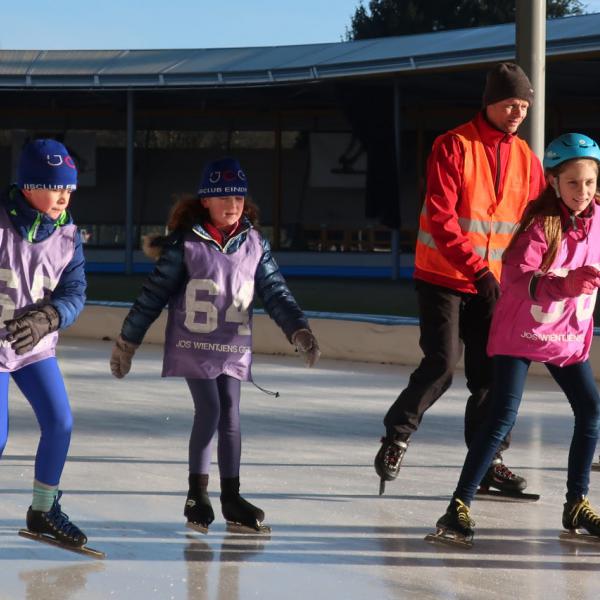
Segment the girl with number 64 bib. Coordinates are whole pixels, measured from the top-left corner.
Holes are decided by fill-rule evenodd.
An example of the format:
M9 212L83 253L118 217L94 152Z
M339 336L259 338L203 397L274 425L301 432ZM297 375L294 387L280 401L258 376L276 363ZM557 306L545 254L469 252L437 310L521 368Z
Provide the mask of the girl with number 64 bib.
M195 405L195 413L189 446L189 489L184 511L188 527L206 533L215 516L207 493L212 439L218 430L218 462L221 481L221 508L225 520L243 530L268 531L263 524L264 512L241 497L239 475L241 452L241 440L239 410L241 381L251 380L251 305L256 290L266 310L304 357L308 366L313 366L320 355L319 347L303 313L290 292L271 253L269 244L254 227L257 220L257 208L246 196L248 190L246 176L237 159L226 158L209 163L205 168L197 196L180 200L173 208L167 226L171 234L146 241L146 247L159 259L127 316L113 350L110 362L112 374L120 379L129 372L133 355L151 324L168 302L169 311L165 337L163 376L185 377Z
M446 513L437 521L437 532L425 539L469 546L472 540L474 523L471 518L469 508L474 495L499 444L515 422L529 366L532 361L545 363L548 370L567 398L574 414L574 426L568 459L567 490L562 519L567 538L581 534L600 540L600 516L592 509L587 498L591 468L599 431L600 399L588 359L593 335L593 314L600 277L600 209L597 185L600 161L600 149L595 141L582 134L570 133L556 138L546 149L543 162L549 184L539 198L529 205L511 242L504 255L500 297L494 312L487 349L493 360L493 398L487 423L479 432L469 449L458 484Z

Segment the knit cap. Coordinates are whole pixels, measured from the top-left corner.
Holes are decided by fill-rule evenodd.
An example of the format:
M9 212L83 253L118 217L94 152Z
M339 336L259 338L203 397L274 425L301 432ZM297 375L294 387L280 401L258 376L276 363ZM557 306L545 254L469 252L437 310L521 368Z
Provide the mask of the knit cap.
M238 160L230 157L226 157L207 164L204 169L200 186L198 190L198 196L203 197L212 196L217 197L238 195L239 196L244 196L248 193L248 188L246 176L240 165Z
M510 62L503 62L496 65L488 72L485 86L483 94L483 106L485 107L509 98L516 98L527 101L531 105L534 98L534 91L530 81L526 74L517 64Z
M77 187L77 168L65 145L53 139L36 139L26 144L22 149L17 168L17 186L21 189L30 190L34 189L65 190L74 191Z

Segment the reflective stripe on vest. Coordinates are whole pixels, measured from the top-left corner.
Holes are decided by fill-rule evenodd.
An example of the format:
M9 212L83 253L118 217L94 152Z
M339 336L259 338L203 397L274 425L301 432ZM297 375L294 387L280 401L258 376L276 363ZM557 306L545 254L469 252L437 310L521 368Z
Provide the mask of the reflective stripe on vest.
M485 149L474 124L470 122L452 131L463 147L464 161L462 188L456 210L459 226L476 254L486 260L492 273L500 280L502 254L508 245L529 198L531 152L525 141L515 137L512 142L504 176L504 183L501 197L496 197L493 177ZM420 218L420 226L416 247L415 265L418 269L455 280L463 287L471 282L462 272L451 265L439 251L430 232L428 216L425 203ZM440 137L434 143L434 148L439 143Z

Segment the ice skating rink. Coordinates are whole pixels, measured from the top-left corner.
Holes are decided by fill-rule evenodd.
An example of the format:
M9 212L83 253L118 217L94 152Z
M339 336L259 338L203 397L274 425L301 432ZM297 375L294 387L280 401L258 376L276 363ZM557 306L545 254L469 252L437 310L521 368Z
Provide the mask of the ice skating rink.
M107 560L98 561L17 537L29 503L37 429L30 407L11 383L11 435L0 466L2 505L0 521L0 598L36 600L141 599L237 600L256 599L348 600L361 599L597 599L600 546L570 544L558 541L572 421L569 406L550 378L531 376L506 463L529 480L529 491L542 493L541 501L527 505L476 499L472 511L477 523L475 546L471 551L436 547L422 541L446 506L464 457L462 422L466 390L461 372L450 391L429 411L419 432L413 438L399 480L388 484L386 496L378 497L378 480L371 465L382 431L381 418L408 378L411 368L324 360L312 371L304 369L296 357L255 356L255 380L262 386L282 393L277 399L245 383L242 400L243 430L242 493L265 510L273 534L269 537L227 535L219 509L217 464L213 464L210 492L217 517L207 537L186 530L182 513L187 487L187 445L193 405L183 380L160 378L161 347L148 344L137 353L132 373L123 381L112 379L107 366L111 343L62 338L59 355L76 418L69 459L62 479L63 509L88 533L90 546L106 551ZM593 472L590 498L600 508L599 473Z

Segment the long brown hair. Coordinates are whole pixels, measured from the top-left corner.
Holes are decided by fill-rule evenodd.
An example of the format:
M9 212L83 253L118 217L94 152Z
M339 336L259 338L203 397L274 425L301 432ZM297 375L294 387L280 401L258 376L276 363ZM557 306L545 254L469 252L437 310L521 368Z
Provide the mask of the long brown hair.
M210 220L209 211L203 206L198 196L190 194L180 196L176 196L174 204L170 211L166 226L169 233L177 231L183 232L190 231L195 224L201 224ZM164 245L169 238L165 235L153 235L142 236L142 251L149 257L156 260L160 257ZM246 196L244 204L243 214L250 222L254 228L258 229L258 207L254 204L250 198Z
M178 230L183 231L190 231L195 224L210 221L209 211L202 204L197 196L190 194L175 197L175 202L170 211L167 223L167 229L171 232ZM258 219L259 209L247 195L244 202L243 216L245 216L255 228L258 228Z
M544 233L547 243L547 249L542 258L540 268L541 272L547 272L557 255L562 239L562 227L560 201L553 187L549 183L538 198L529 203L503 256L506 257L520 235L527 231L536 221L543 223ZM564 171L568 164L576 160L593 160L585 158L575 158L564 162L552 169L548 169L547 173L557 178ZM594 199L597 204L600 200L600 195L597 191ZM596 169L598 173L598 163L593 161L596 165Z

